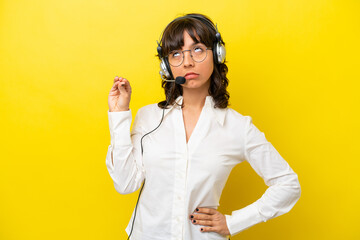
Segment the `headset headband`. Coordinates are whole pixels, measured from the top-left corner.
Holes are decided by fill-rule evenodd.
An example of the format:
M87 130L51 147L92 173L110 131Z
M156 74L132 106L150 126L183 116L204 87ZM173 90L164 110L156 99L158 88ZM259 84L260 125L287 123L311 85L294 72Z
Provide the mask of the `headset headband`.
M163 80L170 79L174 79L169 62L166 56L163 56L162 46L162 41L163 35L165 31L173 22L178 21L184 19L195 19L201 22L206 25L210 29L215 30L215 38L212 50L214 62L216 64L220 64L225 62L225 58L226 52L225 47L217 28L217 23L215 27L211 20L201 15L193 14L187 14L189 15L182 16L175 19L168 24L162 32L160 42L158 40L157 43L158 44L157 49L158 55L161 61L160 66L160 75Z
M207 18L200 15L191 14L187 14L187 15L179 17L171 21L164 29L159 37L159 41L157 41L158 47L157 51L158 51L160 58L163 57L160 51L158 50L162 50L162 38L163 34L168 27L169 26L174 22L178 21L182 19L195 19L200 21L208 26L208 28L209 28L213 29L216 33L215 38L216 36L216 41L220 43L223 43L220 33L218 31L217 24L215 25ZM161 49L158 48L160 47Z

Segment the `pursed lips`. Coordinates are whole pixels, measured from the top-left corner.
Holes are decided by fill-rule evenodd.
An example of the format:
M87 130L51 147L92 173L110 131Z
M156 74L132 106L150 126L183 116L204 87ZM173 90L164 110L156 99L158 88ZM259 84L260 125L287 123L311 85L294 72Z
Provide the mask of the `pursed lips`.
M185 77L187 80L190 79L196 78L199 74L192 72L191 73L187 73L185 76Z

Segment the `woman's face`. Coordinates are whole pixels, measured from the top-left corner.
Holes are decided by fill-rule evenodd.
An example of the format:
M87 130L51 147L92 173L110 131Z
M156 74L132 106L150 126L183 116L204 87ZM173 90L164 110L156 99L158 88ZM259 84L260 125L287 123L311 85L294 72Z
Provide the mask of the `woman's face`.
M178 76L184 76L186 80L185 84L182 84L183 90L186 90L183 88L203 88L207 91L210 86L210 77L213 71L214 66L213 63L213 54L211 50L207 50L207 56L204 61L200 62L196 62L192 59L190 55L190 51L184 52L184 58L183 62L180 66L176 67L170 66L175 79ZM184 45L181 50L190 50L195 43L189 34L184 30L183 37L184 41ZM194 75L185 76L186 74L192 72L197 73ZM199 40L198 34L194 33L198 40Z

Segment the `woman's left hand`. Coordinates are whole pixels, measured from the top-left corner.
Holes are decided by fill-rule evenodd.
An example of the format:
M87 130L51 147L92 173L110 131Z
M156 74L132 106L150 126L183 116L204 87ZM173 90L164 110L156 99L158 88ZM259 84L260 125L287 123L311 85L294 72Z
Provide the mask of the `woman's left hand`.
M195 213L200 213L198 214L191 214L189 217L193 224L195 225L199 225L210 226L208 227L201 227L200 230L202 232L216 232L222 235L227 236L225 235L230 235L229 229L228 229L225 216L223 214L216 210L211 208L200 208L200 207L195 210Z

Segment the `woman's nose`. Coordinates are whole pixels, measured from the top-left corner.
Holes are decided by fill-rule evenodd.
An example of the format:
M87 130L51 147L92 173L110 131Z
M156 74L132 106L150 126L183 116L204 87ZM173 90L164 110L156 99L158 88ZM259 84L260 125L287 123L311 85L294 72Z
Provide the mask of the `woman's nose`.
M184 66L191 66L189 65L193 66L194 64L194 62L191 56L191 52L189 51L187 51L183 53L184 55Z

